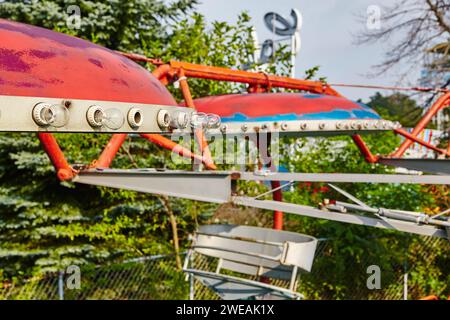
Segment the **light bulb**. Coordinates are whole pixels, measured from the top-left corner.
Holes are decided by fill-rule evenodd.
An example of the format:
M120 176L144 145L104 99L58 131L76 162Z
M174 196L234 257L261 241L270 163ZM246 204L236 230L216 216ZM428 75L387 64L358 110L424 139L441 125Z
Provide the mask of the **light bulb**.
M173 114L172 115L172 120L170 124L171 127L173 128L182 129L186 128L187 125L189 121L189 118L187 113L182 111L178 111Z
M207 128L211 129L218 128L220 125L221 124L221 120L220 116L219 116L215 114L211 114L211 113L207 115L207 119L206 124Z
M53 105L46 103L39 103L33 108L32 115L33 119L37 124L41 126L45 126L62 127L66 125L69 119L69 110L65 106L58 104Z
M216 128L220 127L221 122L221 118L218 115L210 113L207 114L202 112L194 112L191 116L191 127L196 128L204 128L209 129Z
M191 114L191 119L190 123L191 127L196 128L203 128L203 127L207 122L207 116L205 113L201 112L195 112Z
M103 124L110 129L115 130L116 130L122 127L125 121L124 116L120 110L115 108L108 108L104 113L104 115Z

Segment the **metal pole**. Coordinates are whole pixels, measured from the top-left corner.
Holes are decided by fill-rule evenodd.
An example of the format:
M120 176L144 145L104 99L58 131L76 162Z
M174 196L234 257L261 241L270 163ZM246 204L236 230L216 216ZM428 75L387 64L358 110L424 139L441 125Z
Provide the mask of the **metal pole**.
M126 139L128 135L129 134L113 134L110 140L106 146L105 147L98 160L96 161L94 166L97 167L104 168L108 168L111 164L120 148Z
M403 279L404 283L403 288L403 300L408 300L408 272L407 257L408 259L407 252L407 248L405 248L405 252L404 271L404 275Z
M291 78L295 78L295 72L296 54L296 37L295 32L291 37Z
M273 219L273 229L278 230L282 230L283 228L283 212L279 210L275 210L274 212ZM280 181L271 181L271 185L272 189L276 189L273 193L273 200L276 201L283 201L282 196L282 191L280 187Z
M197 163L204 163L207 168L211 170L215 170L217 168L213 162L209 162L203 157L192 152L188 149L173 141L161 135L157 134L148 134L142 133L140 136L160 146L177 154L184 157L193 159Z
M38 137L44 149L51 161L57 172L58 178L63 181L72 179L74 177L74 173L72 169L65 158L63 153L60 148L54 136L50 133L38 133Z
M271 139L271 134L267 132L266 136L266 140L264 142L261 134L257 134L257 146L260 153L260 156L264 161L267 167L269 167L270 171L275 171L277 170L274 166L269 150L270 143ZM271 183L272 195L273 200L281 202L283 201L282 196L282 190L281 185L279 180L273 180L269 183ZM283 212L279 210L274 210L273 219L273 229L278 230L283 230ZM261 147L265 148L261 150Z
M450 157L450 152L447 151L449 150L444 150L437 147L421 139L416 136L409 133L401 129L394 129L394 132L403 136L408 139L417 143L427 148L432 150Z
M448 106L450 102L450 91L440 97L429 109L413 130L411 134L412 135L417 137L431 120L436 114L438 112ZM400 146L391 156L395 158L400 158L405 152L414 142L407 137L404 142Z
M407 285L408 277L408 273L405 273L403 278L404 278L403 295L403 300L408 300L408 283Z
M197 128L194 132L196 138L199 144L199 148L202 156L204 160L209 164L208 167L215 168L214 162L213 162L211 153L209 149L207 141L201 128ZM180 86L185 102L186 106L195 110L196 109L194 103L185 74L184 68L180 68L178 72L179 79L178 79ZM194 164L195 168L201 164Z
M173 69L178 70L183 69L185 76L191 78L198 78L222 81L227 81L251 84L252 85L260 85L265 86L269 83L273 87L287 88L297 90L303 90L314 93L330 95L339 97L343 96L328 85L320 81L316 81L297 79L293 79L289 77L284 77L247 71L229 69L220 67L206 66L172 60L170 64Z
M195 290L194 275L191 273L189 273L189 284L190 282L189 289L189 299L191 300L195 300ZM192 266L193 260L193 258L191 254L188 254L188 257L190 265Z
M194 278L193 274L189 274L190 291L189 292L189 300L195 300L195 293L194 282Z
M58 292L59 300L64 300L64 271L60 271L58 275Z
M378 161L379 157L375 155L372 154L370 150L367 146L361 136L356 134L351 136L354 142L359 149L362 154L367 162L370 163L375 163Z

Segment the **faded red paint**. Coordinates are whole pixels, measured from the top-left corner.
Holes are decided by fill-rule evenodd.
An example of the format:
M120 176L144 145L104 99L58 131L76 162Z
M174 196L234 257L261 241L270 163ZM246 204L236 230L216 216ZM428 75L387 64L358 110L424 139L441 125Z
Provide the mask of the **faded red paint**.
M74 37L37 27L0 19L0 85L0 95L29 96L59 98L125 102L170 105L176 105L175 101L169 92L151 73L132 61L112 51L84 40Z
M218 96L212 96L196 99L194 102L198 111L215 113L222 117L230 117L237 113L243 113L249 117L257 117L284 114L313 114L331 112L336 110L353 111L357 110L374 113L370 109L345 98L327 95L304 95L296 93L256 93L252 94L234 94Z

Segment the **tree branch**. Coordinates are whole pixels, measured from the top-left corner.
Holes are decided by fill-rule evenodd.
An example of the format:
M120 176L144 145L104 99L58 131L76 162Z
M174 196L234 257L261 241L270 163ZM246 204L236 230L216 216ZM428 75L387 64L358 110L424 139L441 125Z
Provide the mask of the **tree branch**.
M431 0L426 0L427 3L431 11L433 12L436 19L436 21L441 28L444 29L450 36L450 25L446 24L444 20L444 16L442 12L440 11L439 11L438 7L431 2Z

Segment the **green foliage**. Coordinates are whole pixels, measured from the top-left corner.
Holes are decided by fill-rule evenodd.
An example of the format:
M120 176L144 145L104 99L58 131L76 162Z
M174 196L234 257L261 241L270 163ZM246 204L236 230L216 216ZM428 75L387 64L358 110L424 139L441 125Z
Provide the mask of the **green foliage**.
M198 0L177 0L168 2L159 0L72 0L31 0L25 1L5 0L0 5L0 17L35 25L63 32L89 40L112 49L128 51L139 51L143 43L163 42L167 40L169 33L170 23L182 17L197 4ZM72 5L79 5L81 16L81 25L79 29L69 28L67 22L72 14L68 9Z
M206 22L205 17L200 14L195 13L173 26L171 35L166 42L153 42L149 45L144 43L144 51L147 56L158 57L164 61L177 60L198 64L238 69L249 68L257 71L260 66L251 62L255 48L251 36L252 31L251 18L245 11L238 16L236 24L229 24L225 22L215 21L209 26ZM245 86L233 83L200 79L189 79L189 85L194 98L209 95L214 95L241 92L246 90ZM270 73L288 74L290 66L290 53L285 46L279 46L274 53L273 59L264 72ZM180 90L169 87L173 95L181 100L182 96Z
M173 27L173 31L167 43L158 43L158 47L155 43L144 47L145 55L159 57L166 61L173 60L181 60L192 63L215 66L240 68L248 59L254 50L250 35L251 30L250 17L245 13L239 15L236 25L231 25L225 22L214 21L211 26L208 26L203 16L195 12L193 15L180 21ZM242 86L226 82L222 82L198 79L190 79L189 84L194 98L206 95L212 95L228 93L238 90L242 90ZM182 99L180 90L172 88L172 92L178 99Z
M423 113L423 109L417 105L416 101L412 99L408 96L404 94L399 93L395 93L388 96L384 96L377 92L374 96L370 97L370 101L366 104L373 108L383 117L390 119L394 121L398 121L405 127L414 127L420 119Z
M449 246L444 242L432 249L436 251L426 259L422 259L429 252L419 252L423 238L403 233L329 221L324 221L292 215L285 215L286 228L299 232L332 239L327 246L325 255L332 255L334 259L321 259L314 264L314 270L330 270L330 273L321 273L319 278L313 275L306 277L304 287L307 294L311 297L345 298L358 290L366 293L368 297L372 296L376 297L376 292L370 292L365 285L367 277L366 268L372 264L378 265L382 271L383 285L396 285L399 281L396 276L406 262L414 272L410 275L414 285L414 296L419 297L433 292L440 294L448 290L448 278L445 270L449 263L448 255L442 254ZM349 137L328 138L285 139L281 162L291 172L320 172L393 173L393 169L382 165L366 163ZM403 184L340 183L336 185L371 206L416 211L422 211L434 206L436 200L424 186ZM284 199L289 202L317 206L327 199L331 199L349 202L348 199L322 183L299 183L292 192L284 192ZM374 154L390 154L399 143L399 139L390 132L381 134L364 136L365 141ZM425 270L439 261L446 268L433 267L434 278ZM417 252L417 256L407 254L407 252Z
M320 66L315 66L311 68L306 70L305 69L305 74L304 79L307 80L314 80L317 78L317 80L322 82L325 83L326 83L326 77L323 76L317 77L317 74L319 72Z
M171 234L165 210L158 199L152 196L128 191L94 187L58 182L48 159L41 149L36 138L28 134L0 135L0 156L0 240L2 244L0 252L0 268L4 270L3 276L7 278L20 272L26 274L40 272L55 271L70 264L103 263L113 260L172 251ZM174 200L175 213L179 218L180 235L183 242L195 227L196 211L197 206L200 220L213 205L191 203L185 200ZM86 136L76 135L58 135L63 146L67 146L66 153L70 162L85 162L99 152L102 144L93 137L92 141L100 143L98 147L85 145ZM130 148L132 153L136 155L134 162L141 167L164 167L163 159L171 159L169 155L147 143L136 141L130 141L125 148ZM121 151L114 163L119 167L131 167L127 152ZM80 149L72 146L79 142Z

